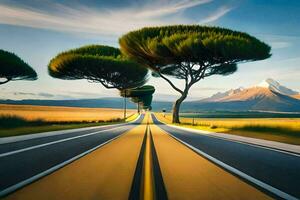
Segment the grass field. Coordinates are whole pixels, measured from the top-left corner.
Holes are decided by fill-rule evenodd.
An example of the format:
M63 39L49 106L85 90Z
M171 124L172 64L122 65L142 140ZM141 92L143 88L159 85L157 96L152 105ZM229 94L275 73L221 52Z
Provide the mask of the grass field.
M203 112L189 113L181 113L180 116L186 118L223 118L253 118L257 119L258 118L300 118L300 113L291 113L281 112L277 112L249 111L202 111Z
M89 108L67 107L45 106L18 105L12 105L0 104L0 116L7 115L19 116L28 120L35 120L40 119L44 121L49 121L53 122L55 121L59 122L76 121L105 121L119 118L123 118L123 109L99 108ZM128 110L127 115L129 116L135 113L135 110Z
M41 106L13 105L4 105L3 103L0 107L0 137L14 136L49 131L77 128L95 126L105 125L115 123L119 123L123 122L123 110L106 108L87 108L65 107ZM128 118L126 120L127 122L133 120L138 116L134 110L128 110L127 114Z
M182 124L180 125L196 129L205 130L214 132L218 132L237 135L241 136L257 138L281 142L292 144L300 145L300 118L246 118L218 118L213 119L209 118L186 118L182 117L181 120ZM162 114L157 114L158 118L166 123L171 123L172 116L168 113L164 118Z

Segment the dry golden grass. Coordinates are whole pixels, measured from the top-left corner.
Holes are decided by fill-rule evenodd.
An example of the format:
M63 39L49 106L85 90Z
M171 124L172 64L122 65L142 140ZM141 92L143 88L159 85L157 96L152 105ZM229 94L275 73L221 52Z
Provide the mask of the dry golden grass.
M194 124L198 125L199 126L206 126L212 128L225 128L229 129L236 128L234 129L241 128L242 128L246 126L252 127L250 126L257 126L279 128L277 127L298 130L300 131L300 119L298 118L221 118L217 119L199 118L195 118L194 120ZM193 119L191 118L180 118L182 124L193 124ZM172 117L169 113L165 117L165 122L171 122Z
M40 119L44 121L58 122L79 121L92 121L103 120L105 121L118 118L123 118L123 109L99 108L88 108L68 107L46 106L19 105L12 105L0 104L0 115L8 115L19 116L28 120L33 120ZM137 111L133 110L127 110L127 117L133 114Z
M217 119L199 118L194 118L194 127L192 118L180 118L181 122L180 126L208 131L225 133L243 136L269 140L287 143L293 144L300 145L300 119L298 118L240 118L221 118ZM166 123L171 123L173 117L168 113L164 118L162 114L156 114L158 119Z

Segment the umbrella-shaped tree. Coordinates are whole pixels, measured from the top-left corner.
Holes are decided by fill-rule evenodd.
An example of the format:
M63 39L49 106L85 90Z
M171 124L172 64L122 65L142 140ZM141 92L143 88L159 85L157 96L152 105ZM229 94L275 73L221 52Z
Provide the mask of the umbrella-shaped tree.
M37 78L37 73L26 63L23 60L13 53L8 52L3 50L0 50L0 84L4 84L10 81L23 80L36 80Z
M155 90L154 86L150 85L146 85L136 88L120 90L120 95L126 98L126 97L130 97L132 102L136 103L138 108L138 112L140 112L140 108L145 109L151 109L151 105L153 96L153 94L155 91Z
M228 75L234 73L237 69L237 64L241 62L253 61L265 59L271 56L270 52L271 48L266 44L246 33L234 31L227 29L215 27L210 27L195 25L179 25L175 26L151 27L135 31L130 32L120 38L119 41L121 47L121 51L130 58L146 66L150 69L157 75L169 83L176 91L180 93L180 98L176 100L173 106L173 123L180 123L179 118L179 111L181 103L185 100L191 87L200 80L213 75ZM180 79L184 81L184 87L180 88L174 84L169 77Z
M151 105L152 103L153 95L147 95L139 97L140 99L139 103L140 101L140 104L141 108L145 110L152 110L152 105Z
M100 45L92 45L90 46L86 46L61 53L51 60L48 67L49 74L53 77L68 80L85 79L92 82L100 83L107 88L115 88L120 90L137 87L143 85L147 80L148 70L140 64L123 57L119 49L112 47Z

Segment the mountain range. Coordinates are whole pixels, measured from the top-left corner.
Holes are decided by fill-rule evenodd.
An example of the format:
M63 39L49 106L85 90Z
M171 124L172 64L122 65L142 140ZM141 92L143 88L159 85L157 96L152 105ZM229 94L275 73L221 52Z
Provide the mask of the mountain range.
M184 109L209 110L247 111L263 111L286 112L300 112L300 96L299 92L293 90L281 85L281 84L274 80L269 78L254 86L249 88L242 88L232 89L222 93L222 92L217 93L208 98L203 99L199 101L189 102L188 104L184 105Z
M259 111L282 112L300 112L300 93L284 86L272 79L269 78L252 87L246 88L241 87L223 92L219 92L207 98L196 101L183 102L181 110L183 112L213 111ZM89 107L93 108L97 107L122 108L124 99L120 98L102 98L100 99L89 99L67 100L29 100L31 99L23 100L0 100L0 104L13 104L59 106L85 107ZM172 106L172 102L162 101L153 101L152 106L154 111L159 111L163 109L171 110ZM128 108L136 108L136 105L128 100Z

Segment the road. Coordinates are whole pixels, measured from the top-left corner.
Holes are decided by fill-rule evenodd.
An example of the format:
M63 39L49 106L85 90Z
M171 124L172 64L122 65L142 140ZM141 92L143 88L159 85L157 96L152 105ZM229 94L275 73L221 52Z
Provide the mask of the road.
M141 123L144 117L143 115L134 123L123 124L106 127L101 127L89 130L79 131L74 130L74 132L65 134L34 139L5 144L0 145L0 191L4 193L11 191L48 173L52 172L51 168L59 168L71 161L70 159L75 158L88 151L104 143L117 137Z
M155 125L177 138L216 159L254 178L295 197L300 198L300 156L293 155L268 149L236 142L207 136L171 127L159 122L156 117L152 114L152 118Z
M135 123L110 126L81 131L75 130L71 133L34 139L18 142L0 145L0 191L4 194L9 194L5 199L124 199L269 199L276 198L295 199L300 197L299 191L300 179L300 157L294 155L260 147L212 137L168 126L158 121L154 115L145 114L141 116ZM247 175L245 179L240 173ZM226 168L225 164L231 168Z

